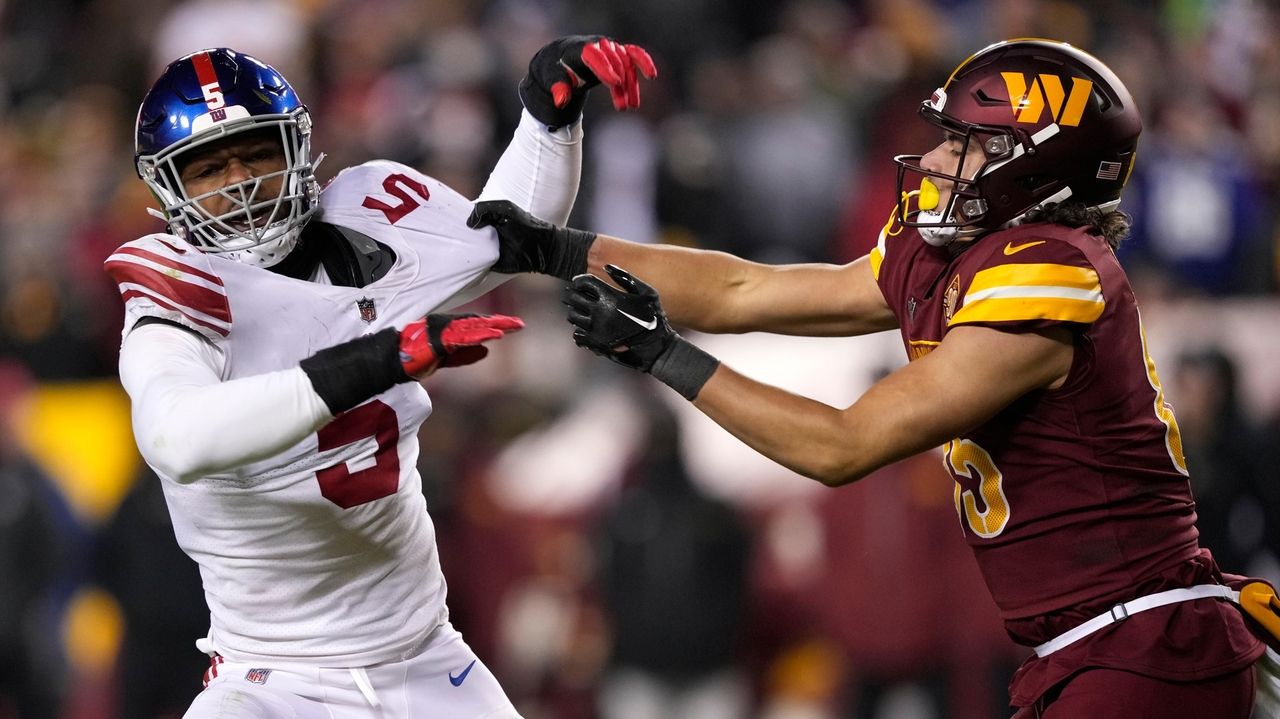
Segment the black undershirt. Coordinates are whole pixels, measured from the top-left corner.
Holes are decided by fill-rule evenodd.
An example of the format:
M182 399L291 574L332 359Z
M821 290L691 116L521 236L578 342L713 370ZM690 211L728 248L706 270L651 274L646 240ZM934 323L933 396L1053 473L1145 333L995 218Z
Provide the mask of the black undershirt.
M396 259L395 253L389 247L353 230L318 221L312 221L306 225L297 245L285 259L267 269L279 274L297 279L309 280L318 265L322 265L334 286L363 288L384 276L392 267Z

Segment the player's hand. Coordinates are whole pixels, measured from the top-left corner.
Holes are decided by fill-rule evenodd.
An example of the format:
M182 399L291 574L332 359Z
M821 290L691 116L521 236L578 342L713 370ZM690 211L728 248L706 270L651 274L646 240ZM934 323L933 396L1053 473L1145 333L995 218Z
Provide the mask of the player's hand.
M570 124L579 118L589 89L602 83L609 89L615 109L622 111L636 109L640 104L639 75L652 80L657 76L656 66L647 51L637 45L620 43L599 35L581 35L557 38L540 49L530 61L528 73L520 84L519 91L522 102L531 115L552 129Z
M568 309L568 321L576 327L573 336L576 344L625 366L648 373L674 389L692 402L720 365L717 359L680 337L669 324L655 289L619 267L606 265L605 270L621 290L589 274L578 275L564 291L563 301Z
M406 374L421 380L439 368L466 365L482 360L489 352L483 343L501 338L507 333L517 331L525 325L519 318L501 315L459 314L432 314L410 323L400 332L399 357Z
M618 289L590 274L576 276L563 293L563 302L567 308L568 321L576 327L573 337L576 344L621 364L645 372L651 372L656 361L678 336L668 322L655 289L619 267L606 265L606 272L622 289Z
M533 272L555 276L567 280L587 270L587 253L597 234L570 228L557 227L534 216L507 200L478 201L466 222L473 230L490 225L497 231L499 239L499 258L491 270L503 273Z

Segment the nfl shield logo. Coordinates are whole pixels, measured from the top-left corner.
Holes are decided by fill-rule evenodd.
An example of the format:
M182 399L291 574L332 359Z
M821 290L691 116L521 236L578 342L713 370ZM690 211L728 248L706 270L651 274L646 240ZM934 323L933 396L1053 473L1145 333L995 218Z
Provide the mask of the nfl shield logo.
M359 310L361 320L369 324L377 318L377 311L375 305L375 301L370 298L366 297L355 301Z
M271 673L271 669L254 668L247 671L245 678L249 683L264 684Z

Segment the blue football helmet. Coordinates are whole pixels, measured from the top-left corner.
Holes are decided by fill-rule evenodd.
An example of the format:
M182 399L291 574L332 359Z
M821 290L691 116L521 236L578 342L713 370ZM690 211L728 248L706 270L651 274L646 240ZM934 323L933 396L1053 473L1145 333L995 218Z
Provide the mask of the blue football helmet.
M275 69L250 56L225 48L202 50L172 62L144 97L136 121L136 170L163 207L163 213L155 213L168 223L169 230L204 252L219 253L236 260L264 267L278 263L295 247L303 227L318 207L319 189L310 152L311 118L287 80ZM285 158L285 170L254 178L197 196L188 194L180 175L183 154L235 134L274 128L278 131ZM214 216L199 203L218 195L232 202L232 211ZM268 197L262 191L264 181L284 176L280 195Z

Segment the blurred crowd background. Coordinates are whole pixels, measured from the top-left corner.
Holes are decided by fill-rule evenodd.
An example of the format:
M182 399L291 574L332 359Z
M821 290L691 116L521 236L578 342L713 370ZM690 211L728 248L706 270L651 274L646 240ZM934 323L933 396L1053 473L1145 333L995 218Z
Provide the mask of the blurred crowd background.
M1272 0L678 0L0 0L0 719L146 719L181 716L208 660L193 648L208 620L195 567L176 547L156 478L138 460L115 371L122 307L100 264L117 245L161 228L143 209L153 202L131 166L135 106L166 62L204 46L234 46L282 70L314 112L322 178L371 158L408 162L475 197L519 118L516 85L534 51L559 34L604 33L650 49L662 75L644 86L641 112L618 116L601 95L587 105L585 181L571 223L639 240L724 249L763 261L849 261L868 251L894 202L893 154L925 151L938 140L914 111L962 58L992 41L1017 36L1051 36L1086 48L1114 67L1144 109L1140 160L1122 206L1135 217L1135 235L1120 251L1136 285L1153 352L1181 426L1200 509L1202 538L1228 570L1280 580L1280 266L1280 12ZM521 276L483 300L480 307L522 315L530 325L480 365L431 377L436 412L423 428L421 465L457 624L528 718L982 719L1005 716L1005 682L1025 653L1005 638L957 526L949 481L935 455L912 458L852 487L829 491L758 458L659 385L573 348L552 279ZM833 403L851 403L872 380L904 362L896 333L843 341L755 336L696 338L747 373Z

